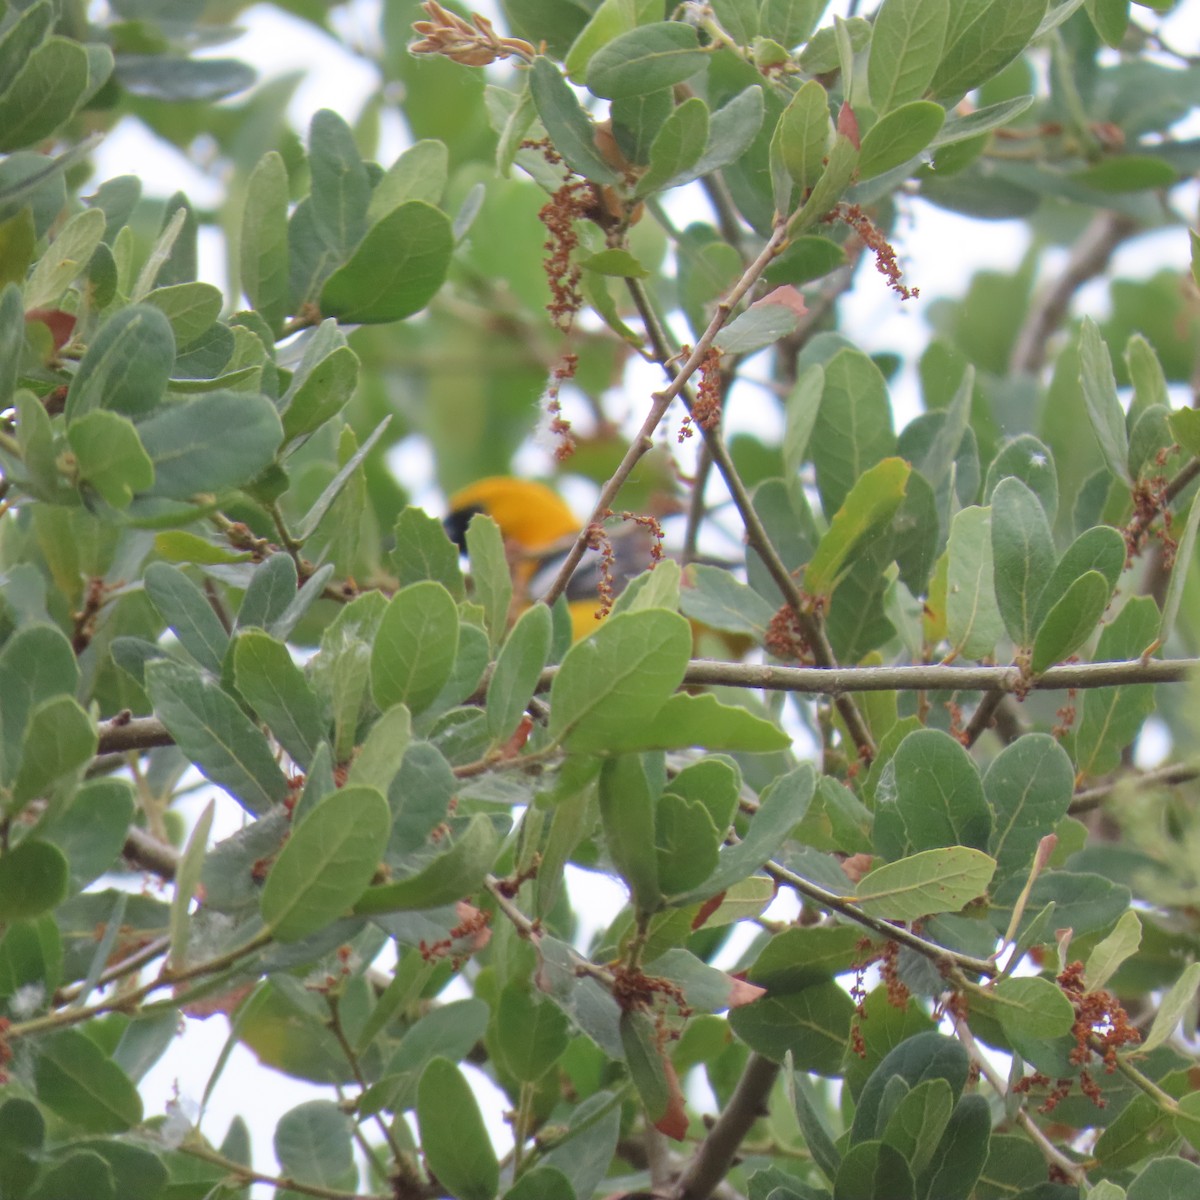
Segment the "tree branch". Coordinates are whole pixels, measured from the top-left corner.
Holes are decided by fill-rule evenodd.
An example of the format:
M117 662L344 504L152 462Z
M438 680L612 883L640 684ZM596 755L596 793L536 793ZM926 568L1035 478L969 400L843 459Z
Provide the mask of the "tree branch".
M1064 271L1036 297L1018 334L1010 359L1010 370L1014 373L1037 374L1044 366L1048 341L1063 321L1075 292L1089 280L1104 272L1116 248L1137 230L1137 223L1125 214L1109 211L1102 211L1096 214L1073 247Z
M779 882L785 884L827 910L835 912L871 930L880 936L902 944L949 970L959 969L990 978L998 974L998 968L994 962L955 952L927 940L903 926L867 914L852 902L805 879L780 863L770 860L764 865L764 870Z
M1145 789L1171 786L1188 782L1200 777L1200 768L1186 764L1173 764L1159 769L1133 774L1123 774L1112 780L1076 792L1068 809L1069 814L1076 815L1094 810L1109 796L1122 787L1131 787L1135 789Z
M766 1114L766 1100L780 1070L779 1065L757 1053L752 1053L728 1103L684 1170L671 1195L672 1200L707 1200L726 1174L741 1143L756 1120Z
M993 691L1020 696L1030 690L1088 689L1141 683L1158 684L1185 682L1200 666L1200 659L1140 660L1071 664L1053 667L1031 679L1013 665L965 667L937 664L890 667L791 667L697 659L690 662L683 678L684 685L712 685L824 695L859 692L936 690L953 691ZM544 669L539 681L539 690L548 690L559 667Z
M542 599L551 606L563 592L589 545L591 528L605 519L619 491L642 456L652 448L654 434L672 402L702 363L712 343L734 308L756 282L786 239L786 230L781 226L775 230L763 249L722 302L695 347L665 390L654 394L650 410L616 470L604 485L591 516L576 539L551 586Z

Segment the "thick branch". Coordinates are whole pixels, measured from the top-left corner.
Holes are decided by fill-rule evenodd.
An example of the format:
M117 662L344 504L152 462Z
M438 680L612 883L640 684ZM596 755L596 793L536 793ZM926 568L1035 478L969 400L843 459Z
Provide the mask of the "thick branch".
M1019 332L1010 360L1010 368L1013 373L1037 374L1045 364L1047 342L1064 320L1072 298L1082 285L1105 271L1116 248L1136 231L1137 225L1133 218L1111 211L1101 211L1094 217L1073 247L1065 270L1036 297Z
M98 726L99 740L98 755L147 750L155 747L172 745L175 741L160 720L152 717L132 718L126 715L119 715L113 719L100 722Z
M690 661L682 682L687 685L716 685L833 696L856 692L942 690L947 691L996 691L1020 696L1029 690L1086 689L1142 683L1159 684L1185 682L1200 666L1200 659L1138 660L1061 665L1031 679L1014 666L966 667L938 664L889 667L791 667L703 660ZM538 690L548 690L559 667L551 667L542 672Z
M756 1053L752 1053L730 1100L683 1173L672 1194L672 1200L707 1200L725 1176L740 1145L755 1121L766 1114L766 1101L780 1069L778 1064Z

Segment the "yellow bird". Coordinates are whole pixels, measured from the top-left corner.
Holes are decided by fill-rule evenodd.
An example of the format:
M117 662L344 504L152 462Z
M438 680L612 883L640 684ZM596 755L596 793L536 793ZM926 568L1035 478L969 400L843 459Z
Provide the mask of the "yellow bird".
M551 585L563 558L583 524L558 494L545 484L496 475L478 481L450 496L444 525L450 538L464 550L466 529L472 517L482 512L495 520L504 539L514 583L514 616L540 597ZM566 591L576 641L593 630L602 611L600 586L605 570L600 554L590 551L573 575ZM635 576L651 564L651 542L645 531L640 526L624 528L611 536L614 555L608 566L609 580L614 597Z

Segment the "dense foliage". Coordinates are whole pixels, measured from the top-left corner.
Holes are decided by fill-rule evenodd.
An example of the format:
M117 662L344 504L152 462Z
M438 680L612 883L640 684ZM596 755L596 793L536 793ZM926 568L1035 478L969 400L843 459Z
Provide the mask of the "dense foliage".
M1200 1089L1196 1089L1197 822L1188 673L1197 645L1198 303L1172 187L1200 169L1200 144L1171 133L1200 97L1200 70L1158 33L1173 0L890 0L826 13L826 0L504 0L502 23L411 0L382 5L377 93L360 116L321 110L301 136L284 119L294 79L258 85L247 66L209 54L243 6L236 0L9 0L0 23L0 1189L4 1199L235 1196L260 1179L291 1195L584 1200L614 1192L697 1200L1156 1200L1200 1196ZM137 1085L190 1018L217 1014L268 1069L334 1089L286 1114L253 1165L247 1125L217 1131L143 1108ZM873 288L898 308L922 285L901 272L905 214L929 206L1026 224L1029 253L931 306L928 344L868 355L837 316L844 292ZM596 506L552 561L499 508L465 525L466 557L388 467L422 446L444 496L529 459L537 424L551 482L591 480ZM144 196L138 178L96 179L88 158L107 128L132 116L187 153L203 144L228 183L217 212ZM569 864L620 879L629 904L590 946L580 943ZM239 832L210 845L215 799L189 831L176 810L199 775L245 811ZM1149 278L1111 278L1114 252L1166 228L1177 258ZM197 276L197 232L207 224L227 235L234 299ZM509 1098L512 1151L485 1124L463 1063L485 1072ZM573 640L569 578L586 553L605 616ZM373 161L386 112L402 115L413 141L394 163ZM891 398L914 366L924 412L897 430ZM1096 279L1102 322L1070 316L1076 291ZM330 6L297 0L276 6L321 26ZM632 544L641 556L628 587L609 577Z

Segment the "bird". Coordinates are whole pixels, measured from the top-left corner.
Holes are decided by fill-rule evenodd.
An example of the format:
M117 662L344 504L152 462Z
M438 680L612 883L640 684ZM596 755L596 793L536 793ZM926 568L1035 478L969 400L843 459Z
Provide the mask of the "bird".
M448 499L448 512L443 522L448 536L466 553L466 529L474 516L483 512L495 521L504 539L514 584L513 617L547 593L583 524L560 495L545 483L508 476L489 476L454 492ZM590 549L570 580L565 591L575 640L579 640L597 627L611 602L630 581L654 562L654 538L641 524L621 526L609 534L610 554Z

